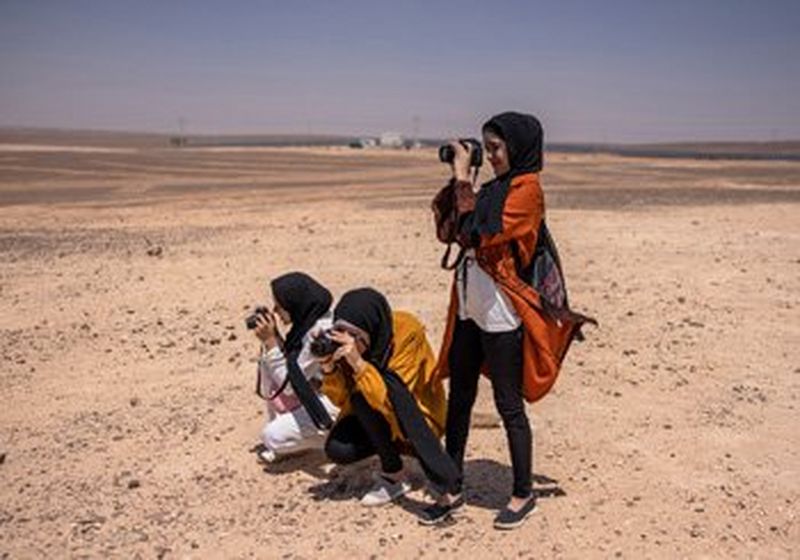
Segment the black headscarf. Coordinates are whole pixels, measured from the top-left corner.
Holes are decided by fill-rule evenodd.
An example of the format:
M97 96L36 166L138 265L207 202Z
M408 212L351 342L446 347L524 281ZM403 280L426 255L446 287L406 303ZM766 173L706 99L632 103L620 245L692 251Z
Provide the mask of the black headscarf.
M302 348L303 338L319 318L329 311L333 300L330 292L307 274L300 272L293 272L281 276L273 280L271 284L274 300L290 314L292 325L286 337L284 349L287 353L296 352Z
M486 234L496 234L502 232L502 215L511 180L520 174L540 172L543 164L543 128L535 116L513 112L506 112L493 117L483 125L482 130L492 132L505 141L508 151L510 171L482 185L477 197L471 233L475 235Z
M335 308L334 313L334 321L342 319L366 332L370 338L370 344L364 356L366 360L374 365L378 370L385 371L392 353L393 323L391 308L386 298L379 292L371 288L360 288L348 292L344 294Z
M300 272L293 272L281 276L273 280L271 284L274 300L291 315L292 326L285 340L284 349L287 365L287 375L285 383L271 398L275 397L282 392L287 383L291 384L292 388L318 429L330 429L333 421L316 392L297 363L297 359L303 344L303 338L321 316L328 312L332 303L332 297L329 291L308 275Z

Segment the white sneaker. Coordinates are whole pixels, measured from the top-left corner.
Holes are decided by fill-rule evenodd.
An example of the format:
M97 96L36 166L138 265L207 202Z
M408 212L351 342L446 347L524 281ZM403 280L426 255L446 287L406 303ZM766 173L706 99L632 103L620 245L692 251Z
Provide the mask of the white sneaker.
M410 483L405 480L394 482L381 475L374 475L375 482L372 488L361 499L361 504L368 507L385 505L408 493L411 489Z
M258 454L259 459L265 463L270 464L275 462L278 457L276 453L272 450L268 448L266 448L261 451Z

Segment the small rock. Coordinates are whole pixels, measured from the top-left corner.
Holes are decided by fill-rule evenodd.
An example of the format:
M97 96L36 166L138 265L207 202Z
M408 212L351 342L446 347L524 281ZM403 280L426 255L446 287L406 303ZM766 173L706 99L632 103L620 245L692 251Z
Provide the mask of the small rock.
M141 485L140 481L137 479L133 479L129 481L127 485L128 489L135 489L140 487Z
M132 397L129 402L131 407L135 407L139 405L140 403L140 399L137 397Z
M6 459L7 455L5 452L1 452L3 453L0 453L0 465L4 464Z
M157 257L161 257L163 254L163 248L160 246L154 246L147 249L146 253L148 256Z

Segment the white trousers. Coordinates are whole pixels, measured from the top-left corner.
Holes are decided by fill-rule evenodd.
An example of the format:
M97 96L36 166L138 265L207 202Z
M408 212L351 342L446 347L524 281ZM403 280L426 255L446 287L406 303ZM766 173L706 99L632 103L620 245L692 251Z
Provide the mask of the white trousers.
M278 414L268 410L268 419L262 431L262 440L264 445L278 455L283 455L315 448L319 449L323 447L327 432L316 427L305 408L301 406L292 411ZM334 420L338 412L337 407L324 395L320 395L320 401Z

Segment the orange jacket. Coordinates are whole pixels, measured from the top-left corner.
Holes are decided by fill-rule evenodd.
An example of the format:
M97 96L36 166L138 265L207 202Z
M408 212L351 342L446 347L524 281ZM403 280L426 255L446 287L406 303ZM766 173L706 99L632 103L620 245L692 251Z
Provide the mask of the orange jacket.
M519 278L511 244L515 244L521 267L526 268L530 263L535 251L540 224L544 213L544 202L538 174L528 173L516 177L511 180L503 211L501 233L481 236L479 245L476 249L476 260L480 267L489 274L513 305L522 322L523 330L523 395L527 401L533 402L544 396L554 384L562 361L571 342L581 324L579 320L572 319L568 313L560 319L555 319L545 312L535 289ZM453 282L446 326L437 366L437 374L443 378L449 375L448 359L458 308L456 286ZM489 375L485 363L482 372Z

